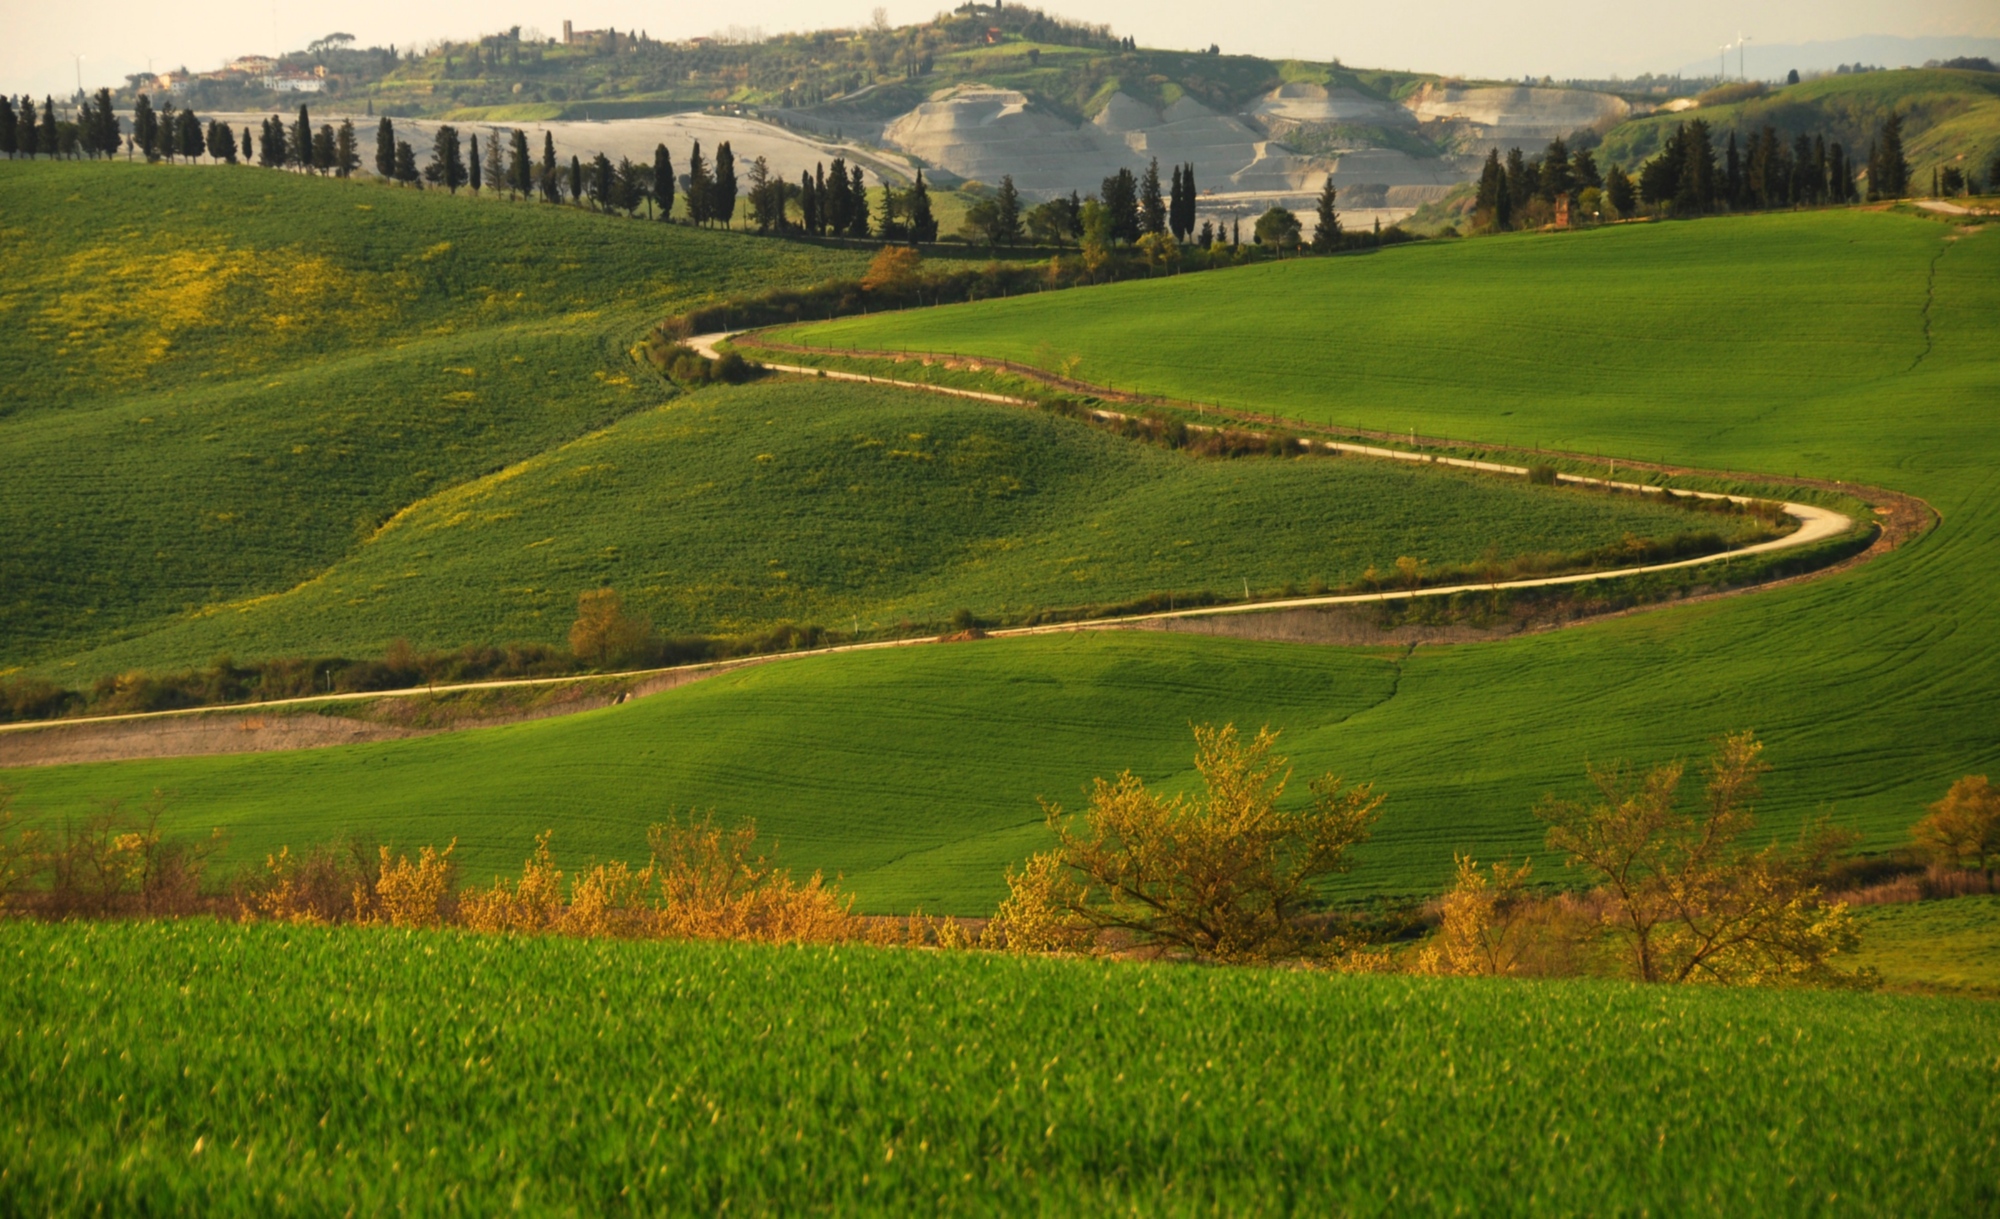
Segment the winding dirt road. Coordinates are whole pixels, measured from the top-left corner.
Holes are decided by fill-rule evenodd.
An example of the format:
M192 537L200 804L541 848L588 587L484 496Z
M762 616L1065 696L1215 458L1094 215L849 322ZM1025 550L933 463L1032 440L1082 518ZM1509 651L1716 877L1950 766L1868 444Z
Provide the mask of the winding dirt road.
M191 716L264 715L273 710L369 700L426 697L458 691L547 686L615 677L641 684L634 696L743 667L833 654L930 644L937 639L924 637L865 642L620 673L487 681L406 690L309 696L253 704L2 724L0 734L61 733L71 738L61 749L39 749L17 736L0 747L0 766L48 764L81 760L76 753L89 747L75 736L96 726L125 739L145 730L144 722ZM1845 514L1812 505L1786 502L1782 510L1798 522L1798 528L1777 539L1703 556L1634 567L1512 580L1372 592L1295 597L999 629L984 633L987 638L1015 638L1090 630L1129 628L1143 623L1445 597L1463 593L1556 587L1696 567L1729 559L1813 545L1848 532L1856 523ZM763 362L763 368L785 374L882 385L1027 408L1037 404L1018 397L811 367ZM1492 474L1525 477L1530 471L1525 467L1338 441L1307 439L1308 445L1369 458L1458 467ZM122 739L114 757L180 756L191 753L258 751L255 744L216 749L179 734L163 734L149 744ZM1559 481L1646 494L1664 493L1656 486L1558 473ZM717 344L743 331L698 335L686 341L700 355L717 358ZM1700 498L1748 503L1749 497L1682 491ZM1118 418L1117 412L1098 411L1100 418Z

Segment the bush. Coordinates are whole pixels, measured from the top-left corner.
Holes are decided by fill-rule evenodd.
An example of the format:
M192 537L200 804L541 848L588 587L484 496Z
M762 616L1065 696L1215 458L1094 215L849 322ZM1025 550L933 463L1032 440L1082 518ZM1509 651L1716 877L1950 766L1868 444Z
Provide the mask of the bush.
M1538 485L1552 486L1558 483L1558 473L1556 467L1549 463L1536 463L1529 468L1527 476L1531 484Z

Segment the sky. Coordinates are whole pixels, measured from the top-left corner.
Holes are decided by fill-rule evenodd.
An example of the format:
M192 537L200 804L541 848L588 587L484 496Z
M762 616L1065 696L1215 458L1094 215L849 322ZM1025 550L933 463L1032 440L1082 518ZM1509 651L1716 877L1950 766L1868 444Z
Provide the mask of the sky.
M1561 79L1671 71L1714 55L1717 46L1747 34L1756 46L1827 41L1865 35L2000 37L2000 4L1990 0L1684 0L1672 5L1524 6L1480 0L1429 0L1421 5L1300 3L1296 0L1037 0L1047 12L1111 26L1152 47L1204 48L1212 43L1235 52L1503 79L1548 75ZM642 28L657 39L712 34L729 24L775 32L867 24L872 0L735 0L727 7L639 0L348 0L336 6L284 0L99 0L93 3L30 3L8 12L0 48L0 92L63 93L121 82L127 73L181 67L206 71L237 55L297 49L332 31L354 34L361 45L407 45L501 31L515 24L557 35L566 17L580 28ZM928 19L949 0L880 0L896 25Z

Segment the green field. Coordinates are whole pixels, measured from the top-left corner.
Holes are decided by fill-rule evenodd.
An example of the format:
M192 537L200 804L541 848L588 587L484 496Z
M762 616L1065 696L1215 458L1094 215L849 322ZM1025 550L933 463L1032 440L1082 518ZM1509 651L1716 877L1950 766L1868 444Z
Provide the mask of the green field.
M54 662L206 606L281 592L323 571L411 503L574 439L667 396L627 358L626 349L660 315L729 294L859 272L866 257L525 204L511 205L243 168L19 162L0 170L0 251L11 271L0 322L15 341L0 345L0 536L0 667Z
M1204 460L1135 443L1060 417L855 384L777 381L687 396L412 505L341 561L290 591L191 616L133 641L76 658L85 673L217 655L374 654L399 635L424 648L523 639L560 643L575 615L578 590L608 583L667 634L743 633L785 622L878 632L904 621L942 625L963 607L992 624L1168 592L1221 597L1348 584L1409 554L1441 567L1546 553L1563 554L1705 530L1731 534L1763 525L1755 518L1688 514L1653 501L1526 485L1520 481L1348 459Z
M845 873L866 906L980 912L998 893L1000 867L1039 843L1037 795L1073 801L1088 778L1128 767L1162 782L1187 780L1189 721L1272 723L1299 767L1378 782L1390 804L1349 892L1426 890L1447 876L1454 848L1491 856L1538 851L1542 833L1528 811L1544 792L1579 788L1584 761L1694 754L1713 733L1753 727L1770 743L1763 822L1778 834L1820 810L1890 846L1954 778L1996 769L2000 623L1990 611L1996 568L1992 403L2000 399L2000 238L1893 214L1817 213L1444 243L840 323L821 332L875 345L952 335L956 349L1027 358L1061 335L1089 377L1340 422L1881 483L1925 497L1943 514L1937 530L1898 552L1834 578L1499 643L1399 651L1352 651L1146 635L992 643L789 661L567 721L291 756L217 758L9 772L24 808L62 815L98 798L176 789L176 825L231 825L244 853L358 828L407 843L461 837L479 868L513 867L541 827L578 852L633 856L644 823L691 804L769 826L791 865Z
M807 950L188 923L0 926L0 1017L17 1033L0 1041L0 1118L9 1144L0 1208L23 1213L415 1211L861 1213L1977 1214L2000 1204L2000 1008L1975 1001L1567 983L1513 984L1186 968L873 949Z
M2000 896L1976 895L1953 899L1871 906L1858 909L1864 940L1851 965L1877 969L1885 985L2000 996Z

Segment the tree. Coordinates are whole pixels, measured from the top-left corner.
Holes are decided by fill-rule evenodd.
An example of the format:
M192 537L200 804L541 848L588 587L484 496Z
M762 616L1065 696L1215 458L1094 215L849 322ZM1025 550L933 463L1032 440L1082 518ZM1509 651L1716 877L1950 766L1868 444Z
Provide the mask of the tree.
M812 171L802 171L799 189L799 195L802 229L809 234L817 234L821 229L820 202Z
M337 157L336 138L334 130L330 124L323 124L314 137L313 146L313 160L311 168L322 175L334 167Z
M1157 158L1152 158L1140 184L1140 230L1147 234L1158 234L1166 231L1166 208L1162 196Z
M1303 229L1295 214L1284 208L1274 206L1259 217L1254 226L1253 235L1258 243L1280 251L1297 247Z
M783 180L776 180L777 192L772 189L774 181L766 158L759 156L752 161L746 180L748 188L747 198L750 207L751 221L760 233L767 233L783 224Z
M866 201L866 183L863 169L858 164L850 167L850 181L849 236L866 240L870 236L868 207Z
M183 158L193 161L199 158L205 150L205 143L201 124L199 118L191 108L181 112L178 131L178 151Z
M713 196L710 213L712 219L720 220L725 228L732 227L737 205L738 189L734 154L728 141L723 141L717 147L714 165Z
M1138 183L1130 170L1122 168L1102 181L1100 199L1108 215L1112 241L1136 242L1140 229L1138 206Z
M1473 857L1455 854L1456 878L1454 886L1440 901L1440 928L1436 943L1419 957L1419 972L1467 976L1506 976L1516 973L1523 964L1530 943L1524 924L1530 903L1522 890L1532 867L1527 860L1516 866L1499 861L1482 873Z
M165 157L170 163L177 157L178 129L178 113L169 99L161 104L156 132L155 155ZM55 154L54 119L51 104L45 99L44 112L43 151L51 156Z
M135 99L133 113L133 142L149 162L155 159L158 139L157 118L147 95L141 92ZM32 106L26 108L25 125L32 136L34 121ZM36 142L24 138L22 142L22 150L32 156L36 150Z
M1913 836L1920 850L1938 867L1982 869L1989 877L2000 868L2000 791L1990 785L1986 776L1966 776L1954 783L1944 798L1930 806L1929 814L1914 825Z
M836 236L846 235L851 223L852 192L847 175L847 167L843 158L835 158L831 163L822 195L821 208L827 231Z
M1677 189L1673 197L1676 212L1687 215L1701 214L1712 210L1715 199L1715 162L1709 127L1705 120L1696 119L1687 124L1681 135L1681 163Z
M1509 216L1521 214L1535 189L1536 181L1528 172L1521 150L1517 147L1509 150L1505 160L1505 180L1509 195Z
M932 209L927 186L924 181L921 169L917 169L914 183L907 196L907 209L910 239L918 244L936 242L938 227Z
M1493 148L1483 166L1474 202L1474 224L1481 228L1503 230L1508 227L1512 211L1512 198L1507 178L1507 173L1500 160L1498 150Z
M524 130L514 128L510 134L507 179L510 195L525 198L531 196L534 173L532 157Z
M1605 175L1605 197L1615 215L1621 218L1632 215L1637 202L1633 181L1615 161Z
M100 88L96 95L96 102L91 113L91 143L95 152L111 157L118 151L121 141L119 125L109 88ZM230 152L227 159L234 162L233 135Z
M589 195L600 211L607 211L615 204L614 185L614 167L606 154L600 151L594 157L588 184Z
M302 104L299 108L297 119L291 131L287 149L287 162L300 169L309 169L313 167L312 142L314 133L306 106Z
M335 134L333 169L337 176L344 178L351 176L360 166L357 136L351 119L345 119Z
M697 225L705 224L709 216L713 197L712 185L702 153L699 141L694 141L690 156L686 208L690 222Z
M241 157L244 162L248 162L253 158L252 137L249 129L246 125L242 133Z
M448 124L439 126L435 136L431 163L425 172L429 179L444 186L453 193L468 180L457 128Z
M469 171L469 187L474 192L481 191L485 177L481 159L479 142L476 133L470 136L468 163Z
M1570 194L1575 184L1572 173L1570 158L1566 143L1559 137L1551 142L1542 158L1539 186L1539 191L1542 197L1551 201Z
M1637 777L1621 766L1587 769L1599 796L1591 802L1544 799L1535 814L1548 825L1547 845L1592 875L1604 903L1606 924L1627 947L1632 975L1641 981L1747 983L1815 979L1828 975L1830 958L1855 946L1857 933L1843 903L1825 903L1817 881L1834 858L1853 837L1810 824L1792 852L1773 846L1751 853L1736 842L1755 826L1750 804L1768 767L1753 733L1744 732L1718 739L1708 765L1705 797L1700 812L1683 811L1678 794L1684 764L1672 761Z
M667 147L661 143L656 146L652 179L653 198L658 208L658 218L664 221L670 218L675 200L676 186L675 173Z
M394 179L407 185L418 184L421 176L415 161L413 149L407 141L397 141L393 169Z
M1902 140L1902 117L1893 111L1883 122L1868 163L1869 197L1873 199L1904 197L1908 193L1909 167L1904 155Z
M578 599L578 615L569 632L570 650L579 659L600 669L643 659L654 636L650 619L625 614L619 594L611 587L584 591Z
M1265 962L1323 955L1342 946L1312 933L1303 918L1321 908L1323 883L1353 866L1349 853L1366 839L1383 801L1366 786L1347 789L1331 774L1312 783L1313 801L1302 809L1279 808L1291 776L1283 758L1271 754L1278 736L1267 728L1246 744L1232 725L1195 727L1195 766L1205 785L1200 797L1158 795L1128 770L1112 782L1097 779L1081 817L1066 815L1060 805L1044 803L1045 815L1058 847L1030 861L1026 875L1043 881L1039 902L1012 876L1010 898L1022 898L1008 914L1017 919L1038 905L1044 924L1122 931L1144 944L1215 961Z
M1336 207L1337 192L1333 176L1328 173L1316 204L1316 230L1311 242L1314 252L1329 253L1338 248L1340 241L1340 224Z
M4 151L10 160L14 158L18 150L19 119L11 98L5 95L0 95L0 151Z
M1003 175L999 189L994 201L995 211L992 234L995 243L1004 246L1012 246L1020 241L1022 232L1019 194L1010 175Z
M385 116L380 119L377 130L375 158L374 165L376 174L387 181L395 178L396 142L392 120Z
M635 163L628 158L621 158L617 167L615 191L615 201L618 208L629 216L636 216L637 209L649 199L650 193L646 180L649 171L646 166Z
M579 155L573 154L570 162L568 180L568 190L570 201L574 204L581 204L585 197L584 179Z
M1098 273L1110 262L1113 225L1110 211L1098 199L1086 199L1081 210L1082 232L1079 237L1084 268L1094 283Z
M236 159L233 132L226 126L212 119L208 125L206 136L207 151L212 160L234 163Z
M553 143L552 133L545 131L541 166L540 181L544 200L551 204L560 203L560 188L558 162Z

